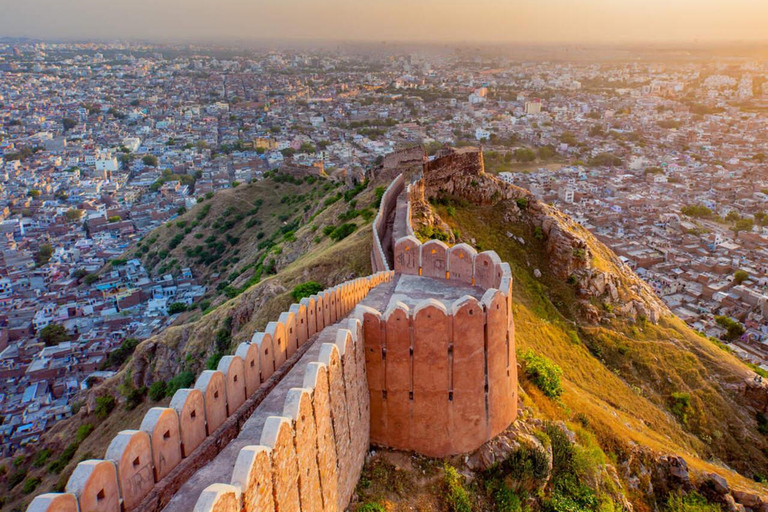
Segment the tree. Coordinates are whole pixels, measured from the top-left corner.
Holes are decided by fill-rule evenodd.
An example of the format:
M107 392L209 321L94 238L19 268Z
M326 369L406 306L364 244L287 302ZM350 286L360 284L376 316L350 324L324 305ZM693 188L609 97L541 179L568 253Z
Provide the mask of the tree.
M52 323L42 329L39 334L40 340L44 342L46 346L52 346L62 342L68 341L70 338L69 334L64 326L60 324Z
M536 158L536 153L529 148L519 148L515 150L514 155L515 159L519 162L533 162Z
M292 298L298 303L302 298L308 297L319 292L323 290L323 286L319 283L314 281L308 281L306 282L295 286L291 293Z
M749 279L749 275L746 271L742 270L739 270L734 273L734 282L738 285L742 284L745 281Z
M94 412L96 416L100 419L106 419L109 415L114 409L116 405L116 399L111 395L107 394L96 399L96 406Z
M173 315L184 312L187 310L187 306L185 303L181 302L173 302L175 303L171 303L168 307L168 313L169 315Z
M754 220L747 218L741 218L736 220L734 226L731 228L734 232L736 236L740 231L751 232L754 226Z
M744 326L739 322L734 320L729 317L725 316L716 316L715 321L722 327L726 329L725 339L730 341L735 339L739 337L744 334L745 330Z
M739 213L734 210L730 210L727 214L725 218L726 221L733 224L741 218L739 214Z
M142 162L147 166L153 167L157 167L158 165L158 160L156 156L152 155L147 155L142 158Z
M36 189L33 189L28 191L28 196L33 198L34 199L40 197L41 193L41 191Z
M83 210L75 209L70 209L65 212L65 217L68 223L69 222L75 222L77 221L83 216L84 212Z
M42 266L46 264L51 259L53 252L53 247L49 244L42 244L38 250L38 252L35 257L36 262L38 266Z
M63 128L65 133L77 126L77 122L74 120L70 118L64 118L62 121Z

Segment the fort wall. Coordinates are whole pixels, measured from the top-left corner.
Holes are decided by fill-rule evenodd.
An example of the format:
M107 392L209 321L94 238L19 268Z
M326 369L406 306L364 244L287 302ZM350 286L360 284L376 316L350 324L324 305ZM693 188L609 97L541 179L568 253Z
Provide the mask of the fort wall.
M154 407L146 414L139 430L122 430L111 442L104 460L89 460L79 463L66 485L66 492L37 496L28 507L33 512L153 512L161 509L188 478L209 461L238 434L243 423L311 345L316 335L326 326L341 320L375 287L394 278L392 272L382 272L343 283L294 305L261 333L255 333L250 343L242 343L232 355L223 357L216 370L203 371L192 389L177 390L168 408ZM309 365L303 388L290 392L282 417L266 422L260 447L251 447L239 456L231 483L208 487L195 508L198 512L240 510L242 504L254 511L286 510L344 510L360 474L368 443L368 397L359 321L346 324L336 344L323 345L325 359ZM283 486L275 491L271 509L268 482ZM307 504L304 508L294 508L297 492ZM323 507L309 506L320 498Z
M471 452L507 428L517 416L517 374L511 302L512 277L509 267L493 252L478 253L463 243L450 248L438 240L422 244L413 237L403 237L395 243L395 272L459 282L484 288L485 292L480 301L467 295L449 305L430 299L420 302L411 308L400 302L383 312L359 305L355 315L362 323L371 411L371 442L377 445L439 457Z
M384 194L376 217L373 223L373 248L371 256L372 268L374 272L391 271L391 265L387 258L386 254L392 248L383 247L391 237L386 237L385 234L388 220L393 213L397 205L397 197L405 190L404 178L402 174L391 182Z

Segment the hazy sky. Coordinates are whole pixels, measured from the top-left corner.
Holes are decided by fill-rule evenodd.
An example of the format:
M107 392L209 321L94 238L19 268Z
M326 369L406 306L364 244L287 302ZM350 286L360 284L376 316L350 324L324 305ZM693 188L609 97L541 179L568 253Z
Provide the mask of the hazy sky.
M0 36L23 36L53 38L136 38L174 40L293 38L346 40L432 41L593 42L768 40L768 0L205 0L0 0Z

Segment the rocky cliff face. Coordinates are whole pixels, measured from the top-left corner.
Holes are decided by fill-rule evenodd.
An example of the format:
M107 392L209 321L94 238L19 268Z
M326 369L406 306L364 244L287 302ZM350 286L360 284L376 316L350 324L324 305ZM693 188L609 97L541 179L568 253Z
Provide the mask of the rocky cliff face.
M413 211L416 225L439 227L444 224L429 206L428 200L454 197L479 205L495 205L502 211L504 222L520 222L529 224L535 236L545 243L551 271L559 278L572 284L579 292L583 314L590 321L595 323L617 314L634 318L646 319L655 323L669 311L648 286L635 276L633 272L589 232L560 211L533 198L529 191L506 183L485 173L482 152L474 147L454 150L444 149L424 165L422 183L414 188ZM599 309L595 304L606 306ZM449 243L454 241L451 233Z

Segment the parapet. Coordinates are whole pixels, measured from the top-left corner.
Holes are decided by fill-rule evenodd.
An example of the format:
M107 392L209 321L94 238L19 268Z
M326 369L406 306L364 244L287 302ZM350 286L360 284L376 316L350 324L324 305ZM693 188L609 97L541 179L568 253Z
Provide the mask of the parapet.
M510 266L503 263L494 251L479 253L464 243L450 248L440 241L421 242L407 235L395 243L395 271L402 273L478 287L485 290L480 300L471 296L464 296L447 305L433 299L424 300L410 307L400 302L392 304L383 312L364 306L357 306L356 317L362 321L371 414L371 442L378 445L440 457L470 452L506 429L517 416L517 372L511 304L512 278Z
M155 407L147 412L139 430L123 430L112 441L103 460L90 460L79 463L66 485L66 493L53 493L39 496L28 505L31 512L129 512L133 510L155 510L157 503L146 503L153 488L158 485L179 486L184 480L163 479L182 464L203 464L211 454L211 450L198 450L209 436L214 436L226 420L241 410L293 355L308 343L327 325L340 321L375 287L393 279L394 272L384 271L348 281L294 304L263 332L254 333L250 342L240 344L233 355L223 356L216 370L205 370L198 378L193 389L180 389L174 394L168 408ZM246 499L259 506L246 510L271 511L264 477L238 472L241 462L233 476L235 486L227 485L206 490L195 510L236 511ZM314 380L306 380L307 393L311 394L313 416L320 416L315 425L316 436L320 436L320 461L335 461L337 438L330 447L333 424L329 411L331 393L328 373L323 365L323 370L313 367ZM340 493L331 483L336 474L318 466L322 499L347 504L355 483L347 484ZM346 407L348 385L343 374L337 374L332 382L336 390L333 405ZM364 382L364 369L348 361L349 378ZM253 464L261 468L272 453L260 448ZM361 441L356 446L359 452L354 461L361 469L365 450ZM360 393L366 386L358 385L351 399L368 402ZM262 483L255 490L248 485L243 496L239 490L246 481ZM356 425L360 424L364 406L356 408ZM353 320L354 341L360 329ZM290 422L291 436L295 428L295 418ZM304 424L310 438L313 430ZM304 418L308 411L304 397ZM314 391L318 387L326 393Z

